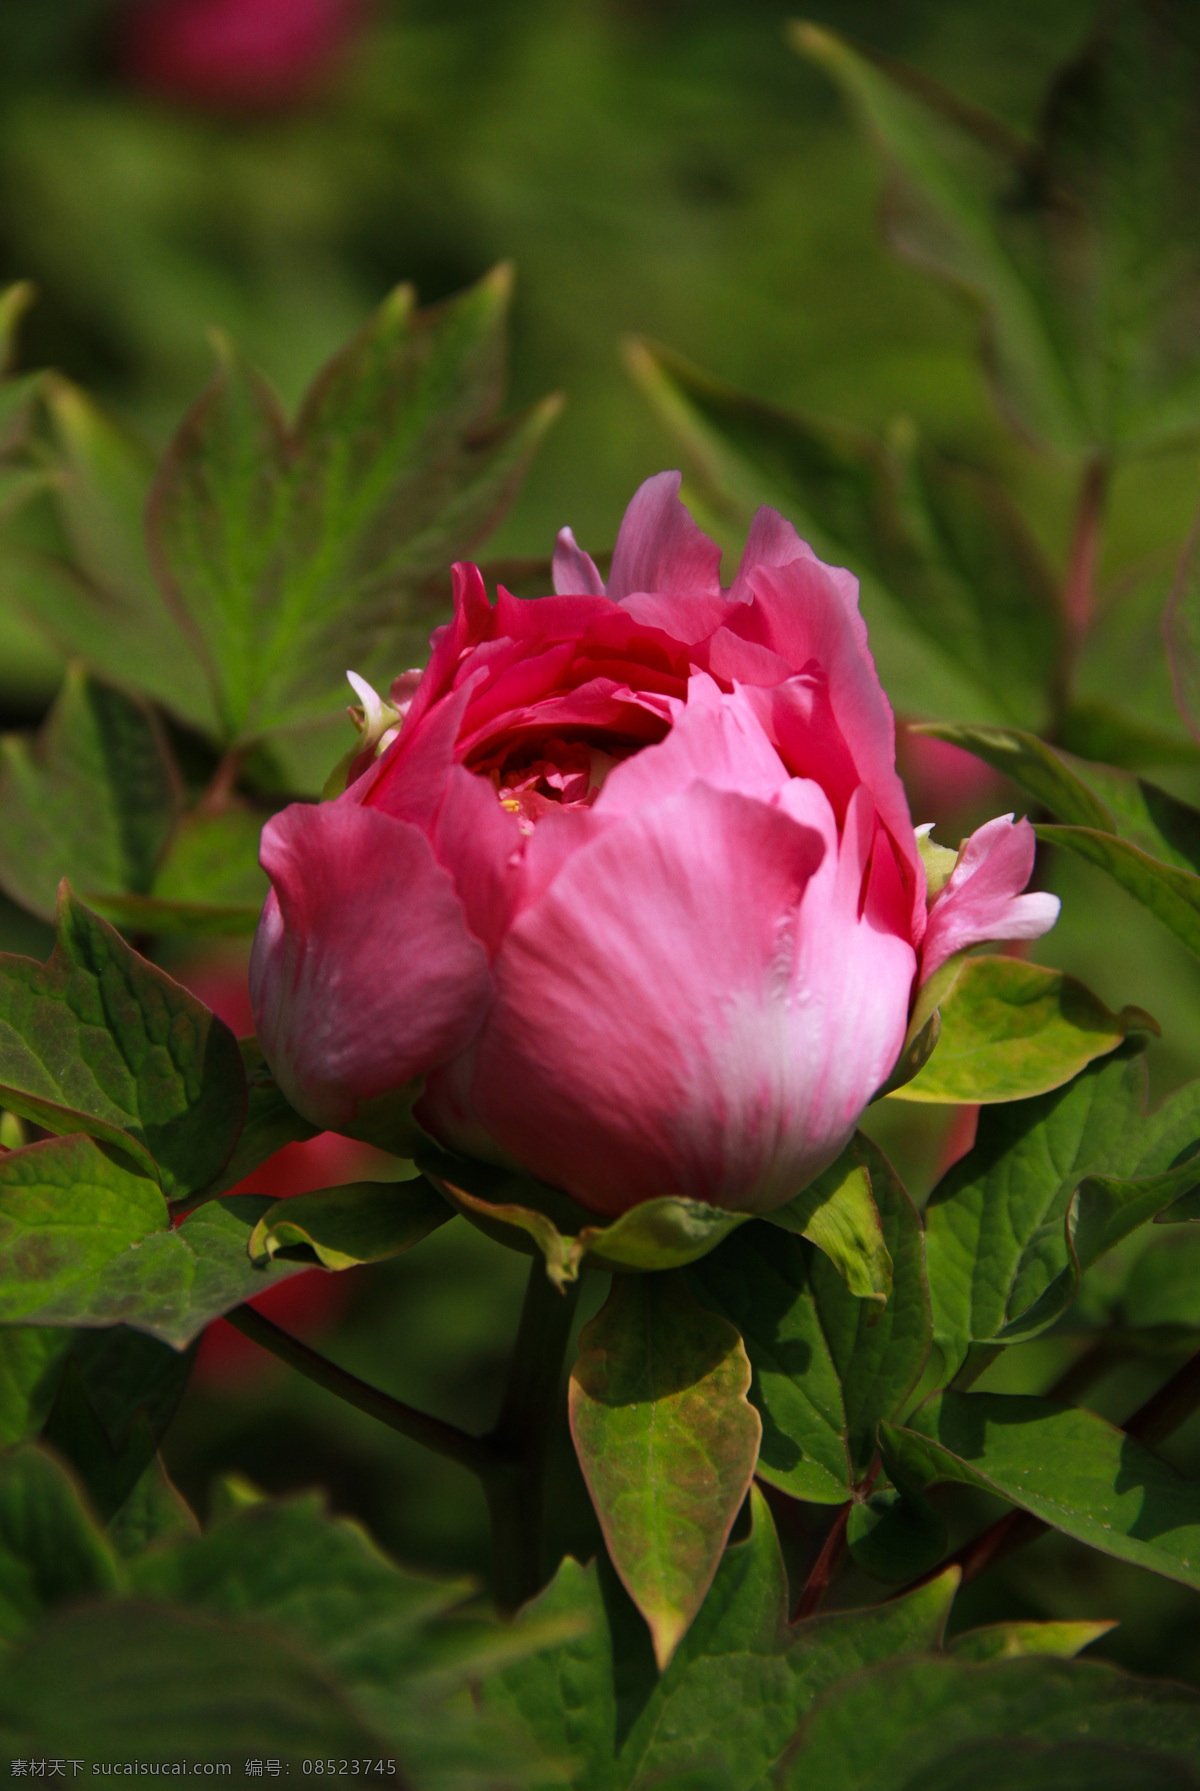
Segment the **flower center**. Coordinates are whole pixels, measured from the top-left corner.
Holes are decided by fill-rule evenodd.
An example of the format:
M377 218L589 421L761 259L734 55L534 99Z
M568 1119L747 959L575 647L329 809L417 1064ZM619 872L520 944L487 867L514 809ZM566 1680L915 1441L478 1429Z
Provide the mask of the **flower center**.
M490 778L503 808L516 815L521 831L528 834L545 815L562 808L591 806L609 773L618 762L639 749L635 745L615 745L612 753L586 742L553 738L500 755L476 769Z

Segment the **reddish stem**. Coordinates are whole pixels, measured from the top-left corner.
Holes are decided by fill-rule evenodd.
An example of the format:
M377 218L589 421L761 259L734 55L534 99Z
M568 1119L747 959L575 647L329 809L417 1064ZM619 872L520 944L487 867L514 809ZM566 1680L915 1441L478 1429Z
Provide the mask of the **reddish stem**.
M793 1624L811 1616L818 1608L833 1579L846 1548L847 1525L852 1501L840 1508L800 1595L791 1618Z

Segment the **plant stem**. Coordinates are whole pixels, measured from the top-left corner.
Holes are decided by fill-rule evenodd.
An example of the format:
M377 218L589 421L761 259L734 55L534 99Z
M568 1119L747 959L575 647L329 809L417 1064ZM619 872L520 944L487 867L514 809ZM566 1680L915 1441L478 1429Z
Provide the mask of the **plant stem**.
M796 1623L814 1614L828 1589L847 1546L847 1525L853 1502L841 1506L792 1613L791 1622Z
M1200 1351L1196 1351L1170 1378L1167 1382L1121 1426L1130 1436L1151 1447L1178 1429L1200 1406Z
M336 1396L403 1435L484 1477L493 1469L497 1452L490 1438L478 1438L445 1421L422 1412L368 1385L347 1371L335 1365L246 1304L224 1315L236 1330Z
M532 1263L499 1420L486 1439L491 1455L482 1477L491 1522L494 1594L501 1613L513 1613L545 1584L542 1550L547 1452L561 1380L563 1359L578 1299L579 1283L560 1292L549 1282L540 1254Z
M1086 463L1081 482L1062 601L1064 637L1056 679L1055 706L1055 732L1060 724L1069 700L1069 689L1075 662L1093 623L1095 604L1094 586L1110 467L1105 457L1096 455Z

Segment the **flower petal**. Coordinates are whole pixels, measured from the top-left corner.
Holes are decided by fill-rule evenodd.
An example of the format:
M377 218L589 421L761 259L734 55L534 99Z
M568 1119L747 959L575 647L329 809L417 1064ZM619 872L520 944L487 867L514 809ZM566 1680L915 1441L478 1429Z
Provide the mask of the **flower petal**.
M570 528L565 526L559 531L552 560L552 580L555 593L561 595L580 594L605 595L604 581L590 556L579 547Z
M908 940L888 932L861 899L875 823L868 799L855 805L852 842L842 863L832 811L816 785L790 785L785 809L697 783L683 793L614 822L567 861L538 901L517 918L494 963L498 1000L479 1041L473 1107L490 1134L515 1158L598 1213L616 1214L645 1199L674 1192L735 1208L763 1211L789 1198L834 1158L901 1047L915 962Z
M619 603L633 593L664 592L720 598L721 548L702 532L679 499L681 473L676 471L660 473L642 483L626 510L617 538L607 588L609 598Z
M930 911L922 953L921 981L926 981L951 955L985 941L1039 938L1055 924L1061 905L1058 897L1042 892L1021 894L1033 869L1036 841L1032 825L1024 818L1014 824L1012 814L993 819L970 836L947 883Z
M261 863L274 883L255 940L251 966L251 995L259 1038L273 1074L291 1102L315 1124L346 1130L360 1103L396 1089L463 1049L478 1030L492 994L484 947L471 934L452 880L417 827L345 800L318 805L294 804L268 822L262 836Z

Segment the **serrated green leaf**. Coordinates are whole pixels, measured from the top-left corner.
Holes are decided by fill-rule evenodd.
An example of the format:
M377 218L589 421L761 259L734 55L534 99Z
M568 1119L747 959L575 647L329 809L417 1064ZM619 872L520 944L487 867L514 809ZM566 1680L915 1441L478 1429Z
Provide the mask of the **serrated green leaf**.
M59 899L56 946L45 966L21 957L0 954L0 1098L7 1108L56 1133L85 1131L125 1152L159 1180L169 1197L183 1197L211 1182L231 1155L245 1112L245 1078L234 1036L201 1002L130 948L118 933L75 900L64 883Z
M1165 864L1125 840L1086 828L1039 825L1036 830L1039 839L1049 844L1057 844L1108 873L1124 889L1159 919L1193 955L1200 956L1200 875Z
M881 1152L860 1135L857 1147L870 1169L883 1231L894 1267L893 1294L881 1316L853 1294L827 1257L795 1238L777 1237L765 1224L755 1224L731 1238L688 1272L697 1296L728 1319L742 1335L753 1371L750 1397L762 1416L764 1429L756 1474L794 1497L821 1503L842 1503L870 1466L878 1420L895 1413L918 1380L929 1349L931 1323L921 1224L915 1208Z
M882 441L848 425L784 410L728 388L668 350L638 341L626 351L632 375L683 449L702 496L734 524L744 528L759 503L772 503L790 517L824 558L849 565L900 610L924 638L926 652L948 656L1013 717L1037 722L1045 712L1047 683L1058 652L1056 577L996 479L933 448L906 422Z
M880 1439L887 1461L893 1460L919 1484L950 1480L994 1492L1080 1542L1189 1586L1200 1587L1200 1487L1109 1422L1088 1411L1028 1396L944 1392L920 1408L905 1426L881 1425Z
M145 693L185 722L210 735L216 731L216 719L202 669L193 648L159 590L148 559L145 535L145 514L154 466L150 454L114 424L84 392L57 374L45 378L45 400L58 452L54 487L70 558L33 550L14 556L10 571L18 601L37 626L69 656L80 655L103 676Z
M87 1606L55 1616L7 1658L0 1694L0 1726L24 1752L107 1761L129 1758L131 1736L136 1737L136 1755L148 1759L187 1756L191 1762L230 1761L242 1765L247 1755L270 1753L293 1760L328 1755L378 1759L392 1751L323 1672L261 1627L211 1620L196 1614L123 1601Z
M0 1448L7 1448L40 1431L52 1405L64 1362L74 1335L68 1330L57 1331L40 1327L0 1327Z
M587 1625L578 1637L485 1679L481 1689L484 1707L529 1732L548 1763L576 1762L568 1781L579 1791L649 1791L673 1773L705 1767L727 1772L736 1791L762 1785L803 1713L827 1686L875 1661L937 1647L958 1576L953 1572L881 1607L810 1619L790 1631L787 1625L787 1582L766 1500L754 1492L752 1534L727 1549L708 1597L662 1676L657 1674L644 1627L605 1560L585 1568L567 1559L549 1588L517 1618L516 1627L552 1616L583 1616Z
M548 403L507 422L494 421L502 387L504 334L510 279L502 268L457 298L415 313L410 290L398 289L314 382L291 429L265 381L221 343L217 376L182 425L156 477L150 511L151 540L160 577L203 656L227 741L241 741L323 714L348 662L371 674L377 656L396 652L420 585L436 568L465 553L498 520L557 407Z
M951 1657L887 1662L830 1691L803 1725L779 1775L779 1791L875 1791L886 1784L902 1791L971 1791L1175 1791L1189 1783L1198 1754L1200 1700L1191 1688L1127 1675L1105 1663L1039 1659L1004 1660L984 1666Z
M1094 1641L1111 1632L1117 1626L1113 1621L1060 1620L1038 1621L1014 1619L960 1632L946 1641L947 1651L960 1659L980 1663L1032 1655L1073 1658Z
M14 733L0 740L0 885L18 903L44 918L53 919L59 882L67 876L78 889L103 893L148 892L178 816L181 798L179 781L161 727L147 704L103 683L77 664L71 667L51 713L35 741Z
M1114 1050L1131 1031L1158 1030L1141 1010L1129 1007L1114 1015L1075 978L1012 958L986 956L966 960L950 995L941 1003L941 1031L935 1051L914 1079L889 1093L890 1100L942 1103L993 1103L1022 1099L1050 1091L1071 1079L1089 1062Z
M604 1310L584 1328L570 1386L570 1422L577 1453L616 1570L650 1628L660 1669L666 1666L706 1595L754 1471L762 1426L746 1398L751 1368L734 1327L696 1303L679 1273L616 1277Z
M856 1135L835 1163L791 1201L762 1215L771 1224L804 1237L817 1246L839 1270L853 1294L874 1304L876 1311L885 1306L892 1289L893 1270L873 1192L870 1162L872 1149L861 1133Z
M1109 1247L1128 1222L1143 1223L1171 1203L1194 1172L1187 1166L1200 1138L1200 1084L1188 1084L1151 1113L1146 1114L1146 1071L1143 1056L1126 1048L1091 1065L1066 1087L1032 1100L982 1109L975 1147L944 1176L926 1206L926 1248L936 1344L942 1349L947 1381L965 1361L972 1342L1001 1342L1016 1337L1039 1301L1039 1323L1046 1323L1069 1302L1085 1253Z
M11 1641L27 1633L50 1608L63 1601L114 1594L119 1584L114 1556L89 1513L83 1508L77 1487L55 1457L38 1445L26 1444L0 1458L0 1639Z
M4 1323L73 1323L79 1307L93 1297L105 1268L114 1258L135 1261L130 1252L168 1224L167 1208L157 1181L136 1171L128 1159L90 1138L78 1135L46 1141L0 1156L0 1316ZM109 1323L125 1316L116 1312Z
M452 1208L424 1177L398 1182L359 1182L322 1189L278 1200L263 1213L250 1237L248 1248L252 1262L273 1259L279 1251L307 1247L324 1268L339 1271L367 1262L384 1261L411 1248L455 1215Z

